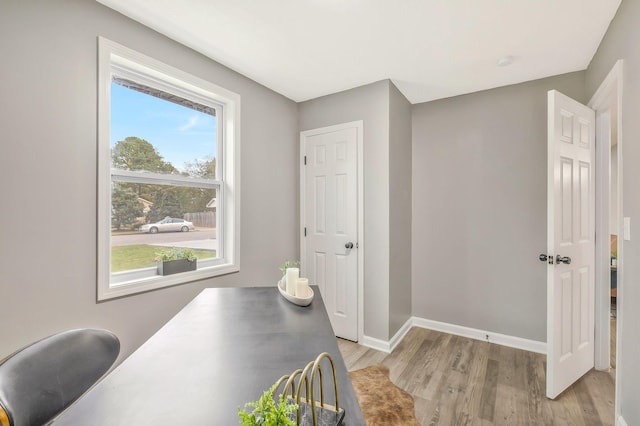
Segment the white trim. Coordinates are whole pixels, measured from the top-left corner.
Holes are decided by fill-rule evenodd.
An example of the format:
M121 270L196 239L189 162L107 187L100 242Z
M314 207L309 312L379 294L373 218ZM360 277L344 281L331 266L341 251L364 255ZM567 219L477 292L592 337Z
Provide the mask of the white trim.
M240 95L206 80L200 78L148 56L106 38L99 36L99 48L107 56L108 62L128 69L132 73L136 72L147 81L156 80L166 89L166 83L176 86L201 95L200 101L210 106L218 106L237 101ZM210 97L213 92L217 102L212 104L205 100Z
M368 336L363 336L358 343L363 346L383 352L387 353L391 353L389 340L387 341Z
M305 184L304 159L306 154L304 142L307 136L353 128L357 129L357 206L358 234L356 239L357 249L358 268L357 275L357 292L358 296L357 323L358 342L366 346L375 347L362 343L367 339L374 339L373 345L377 345L378 339L370 338L364 335L364 253L365 247L364 242L365 238L364 231L364 160L363 156L364 136L363 130L364 128L363 120L349 122L300 132L300 217L299 221L300 245L300 257L301 267L304 268L304 261L306 254L306 241L304 233L305 201Z
M595 177L595 218L596 222L595 261L595 311L594 360L595 368L599 370L608 370L610 366L610 275L610 239L608 235L610 231L610 180L611 148L610 139L611 119L611 110L597 109L596 114Z
M614 65L592 97L587 105L593 109L598 109L610 105L609 101L611 98L613 92L621 88L623 74L624 60L620 59Z
M392 352L407 334L411 327L418 327L482 341L499 345L528 351L542 354L546 354L546 343L538 341L467 327L413 316L408 320L392 338L388 341L367 336L364 336L359 343L364 346L387 353Z
M623 419L622 415L621 415L617 417L617 419L616 426L628 426L628 425L624 418Z
M239 271L240 267L240 129L240 96L235 93L102 37L98 37L98 212L97 238L98 242L97 275L97 300L100 301ZM155 275L140 278L140 271L134 271L128 276L119 275L124 282L118 283L113 280L110 268L111 238L110 227L111 181L123 178L134 179L141 181L167 181L173 185L218 187L219 193L218 223L223 224L223 232L218 232L218 252L220 256L215 262L202 261L203 267L196 271L175 276L162 277ZM217 108L219 124L217 151L218 165L216 172L218 180L187 179L179 176L161 176L151 173L116 171L112 174L110 163L110 96L111 76L115 74L122 75L171 93Z
M134 171L111 168L111 177L112 181L120 181L138 183L154 184L191 187L204 188L212 188L219 189L222 182L211 179L186 177L178 175L154 173L143 171Z
M618 221L618 247L617 270L617 314L616 347L615 408L615 415L618 420L616 424L627 425L621 415L621 403L620 399L622 382L624 375L620 361L622 350L621 331L623 327L624 283L624 246L622 238L623 206L623 130L622 121L623 113L622 109L623 105L624 60L618 60L612 68L592 97L588 105L597 111L609 109L614 105L617 109L617 119L615 124L617 128L618 194L617 203ZM610 343L609 325L599 325L600 321L596 321L596 358L608 352ZM603 297L602 291L596 291L596 312L600 315L608 315L609 307L609 297ZM609 185L608 173L605 177L596 175L596 191L601 190L604 185ZM607 235L608 242L609 224L600 223L596 230L596 235ZM608 364L610 359L596 359L596 367ZM609 147L599 147L599 150L611 148ZM612 128L615 123L611 122Z
M359 343L364 346L380 351L387 353L391 353L404 338L414 324L413 323L414 317L410 317L389 341L384 340L368 336L364 336L361 338Z
M546 354L546 343L498 333L447 323L421 318L413 317L413 325L419 327L451 334L474 339L509 347L525 350L542 354Z
M414 321L414 317L410 317L389 341L389 352L392 352L403 339L410 330L413 325Z
M227 264L213 266L199 269L195 271L182 273L177 275L161 276L155 275L144 278L140 278L127 282L115 284L112 283L106 293L101 294L102 298L97 300L106 300L144 292L166 287L182 284L215 276L236 272L237 268L233 265Z
M358 248L357 252L358 258L358 339L364 338L364 265L365 241L366 239L364 231L364 127L363 120L353 122L356 126L358 130L357 147L358 151L357 160L358 175L357 176L358 184L358 238L357 242Z

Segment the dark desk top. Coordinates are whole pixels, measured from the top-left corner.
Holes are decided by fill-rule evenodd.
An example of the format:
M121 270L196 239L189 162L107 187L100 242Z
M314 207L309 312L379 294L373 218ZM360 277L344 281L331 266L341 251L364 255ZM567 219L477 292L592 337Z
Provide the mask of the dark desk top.
M129 426L162 424L173 425L238 425L237 407L256 399L280 377L304 366L322 352L329 352L335 361L339 386L339 403L346 410L345 425L364 425L364 421L318 289L314 287L315 297L310 307L299 307L285 300L274 286L261 288L207 288L127 359L71 407L55 420L54 425L90 425ZM326 395L333 395L331 379L325 379ZM327 397L326 402L334 401L332 397Z

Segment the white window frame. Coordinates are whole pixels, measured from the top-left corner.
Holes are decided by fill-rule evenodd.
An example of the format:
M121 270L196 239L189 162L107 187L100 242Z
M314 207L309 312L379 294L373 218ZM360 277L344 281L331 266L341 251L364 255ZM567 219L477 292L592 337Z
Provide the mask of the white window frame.
M240 267L240 96L232 92L107 39L98 37L98 203L97 225L97 300L101 301L212 277L239 271ZM122 179L143 183L206 187L216 188L218 201L218 221L217 230L218 258L198 260L198 270L169 276L158 276L155 267L115 273L111 273L111 183ZM216 180L190 178L174 176L169 177L145 172L116 170L111 168L110 126L111 82L114 75L162 90L222 111L218 118L218 132Z

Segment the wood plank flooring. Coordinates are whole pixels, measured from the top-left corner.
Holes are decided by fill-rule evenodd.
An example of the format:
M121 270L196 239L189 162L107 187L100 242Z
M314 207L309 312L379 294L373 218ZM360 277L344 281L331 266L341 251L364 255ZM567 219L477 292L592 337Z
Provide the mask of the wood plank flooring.
M611 342L610 349L610 364L614 369L616 366L616 354L617 348L616 344L617 334L617 317L610 317L610 337L611 335L610 342Z
M338 339L338 344L348 369L352 371L379 363L389 366L391 381L413 395L417 417L424 426L447 425L568 425L575 426L614 425L614 386L615 369L609 372L591 371L553 401L545 397L545 356L538 354L420 328L413 327L393 352L388 354L368 348L346 340Z

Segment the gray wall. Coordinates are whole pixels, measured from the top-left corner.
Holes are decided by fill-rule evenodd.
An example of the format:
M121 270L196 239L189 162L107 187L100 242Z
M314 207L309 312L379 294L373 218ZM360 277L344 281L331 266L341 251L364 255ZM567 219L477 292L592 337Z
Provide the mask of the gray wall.
M298 252L297 155L297 107L295 103L216 63L93 1L33 1L3 0L0 9L0 49L2 53L0 111L0 132L2 152L0 156L1 205L0 266L0 358L27 343L61 330L79 327L104 327L116 333L122 341L121 359L142 343L206 286L274 285L279 276L278 265L285 259L295 258ZM242 211L241 272L225 276L96 304L96 192L97 38L98 34L240 94L242 98Z
M389 339L393 336L411 316L411 233L412 143L411 105L392 82L389 87L389 209L390 213L389 246Z
M387 80L304 102L299 104L299 130L303 131L358 120L364 120L364 228L365 238L363 246L364 250L364 328L365 335L385 340L389 339L389 219L389 81Z
M584 72L579 72L412 106L413 108L413 236L412 240L413 316L546 342L546 267L537 258L546 248L547 114L547 90L556 89L580 101L584 101Z
M640 279L640 227L640 191L637 186L640 179L640 169L637 165L640 161L640 122L638 115L640 108L640 51L637 44L640 39L640 2L633 0L623 0L620 7L586 73L587 95L592 96L618 59L624 59L624 66L622 126L622 144L619 148L622 154L623 183L622 181L623 216L631 218L631 241L623 241L619 237L619 244L623 244L621 261L623 282L621 298L618 303L621 305L619 322L622 326L622 339L625 350L619 354L618 365L621 375L621 403L622 415L629 425L640 424L640 406L637 401L640 390L640 370L637 365L640 354L640 344L637 327L640 322L640 289L637 284Z

